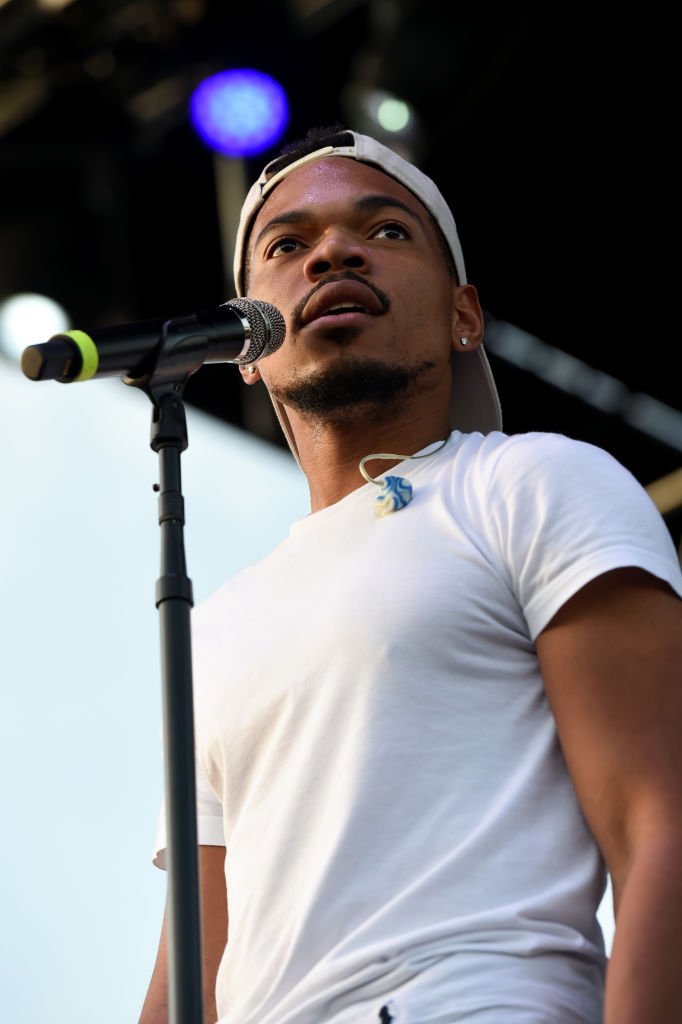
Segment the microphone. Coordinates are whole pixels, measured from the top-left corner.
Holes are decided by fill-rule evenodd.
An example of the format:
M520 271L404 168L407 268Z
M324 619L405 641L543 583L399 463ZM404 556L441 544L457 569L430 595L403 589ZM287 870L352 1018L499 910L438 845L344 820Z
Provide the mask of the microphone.
M21 370L32 381L54 379L63 383L82 381L104 376L123 376L135 381L153 371L159 355L177 364L180 376L192 373L204 363L230 362L240 364L251 363L269 355L282 345L285 335L285 321L280 311L270 303L238 297L215 308L176 318L149 320L96 329L92 331L70 330L54 335L47 343L26 347L21 356Z

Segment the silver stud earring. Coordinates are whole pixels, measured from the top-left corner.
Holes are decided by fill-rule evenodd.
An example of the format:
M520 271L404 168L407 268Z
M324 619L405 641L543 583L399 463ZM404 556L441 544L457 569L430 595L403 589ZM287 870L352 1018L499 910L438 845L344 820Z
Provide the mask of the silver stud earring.
M256 372L256 367L252 365L251 365L249 366L248 367L248 372L251 376L252 375Z
M460 337L460 343L462 346L466 346L470 343L469 342L468 338L464 337Z

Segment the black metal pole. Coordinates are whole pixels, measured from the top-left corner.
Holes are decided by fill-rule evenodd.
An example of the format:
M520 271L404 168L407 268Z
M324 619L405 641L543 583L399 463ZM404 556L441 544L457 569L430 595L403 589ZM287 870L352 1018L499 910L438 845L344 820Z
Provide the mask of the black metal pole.
M163 388L152 396L155 403L152 425L151 447L159 454L159 522L161 533L161 574L157 582L156 602L160 618L166 813L167 829L169 1024L203 1024L203 1003L194 738L190 614L193 603L192 584L186 573L184 542L184 501L181 490L180 454L188 447L185 411L179 386Z

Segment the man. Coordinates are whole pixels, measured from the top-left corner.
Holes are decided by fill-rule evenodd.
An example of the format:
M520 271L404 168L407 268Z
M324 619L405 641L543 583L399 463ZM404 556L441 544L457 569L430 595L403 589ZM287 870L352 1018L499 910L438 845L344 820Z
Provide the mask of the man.
M238 292L276 305L287 320L282 348L241 372L247 384L263 381L310 488L311 511L269 557L234 578L195 612L193 626L200 859L206 1020L229 1024L447 1024L671 1024L682 1019L679 942L682 913L681 572L668 531L648 496L627 471L602 450L554 434L502 434L498 399L482 346L483 318L476 289L468 283L454 220L436 186L412 165L368 137L342 132L309 139L267 168L245 200L234 262ZM165 1022L167 975L163 936L141 1024ZM609 869L618 924L608 969L596 915ZM163 821L156 856L162 865Z

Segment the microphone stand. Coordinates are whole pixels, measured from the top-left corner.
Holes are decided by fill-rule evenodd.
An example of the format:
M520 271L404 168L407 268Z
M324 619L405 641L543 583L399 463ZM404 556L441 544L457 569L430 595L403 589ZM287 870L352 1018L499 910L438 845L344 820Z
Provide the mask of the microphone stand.
M160 612L164 753L168 872L169 1024L203 1024L203 998L196 791L190 612L193 605L192 581L187 577L184 547L184 501L181 491L180 455L188 446L186 418L182 396L189 377L213 354L213 361L253 361L281 346L285 333L285 321L280 311L268 303L239 298L223 305L230 308L168 320L162 323L159 344L148 354L150 323L123 325L117 359L111 349L111 331L103 349L107 355L103 374L119 373L120 359L131 357L140 346L145 358L122 378L124 383L144 391L154 405L150 445L159 457L159 523L161 531L161 574L156 585L156 605ZM69 336L57 335L47 345L29 347L22 357L22 370L32 380L55 377L63 382L95 376L91 349L98 347L85 332L68 332ZM237 340L242 351L232 360L220 345L211 353L210 342L229 342L227 349ZM80 368L90 372L77 378L72 372L78 354ZM241 320L241 329L235 327L235 319Z
M208 342L204 336L195 336L166 347L166 329L153 369L140 378L123 377L123 382L144 391L153 403L150 446L159 455L159 483L153 486L159 494L159 522L161 534L160 576L156 585L156 603L160 618L165 787L167 834L169 1013L169 1024L203 1024L203 1002L196 796L190 614L193 603L192 582L187 576L184 543L184 501L181 491L181 454L188 446L186 416L182 395L189 376L202 365Z

